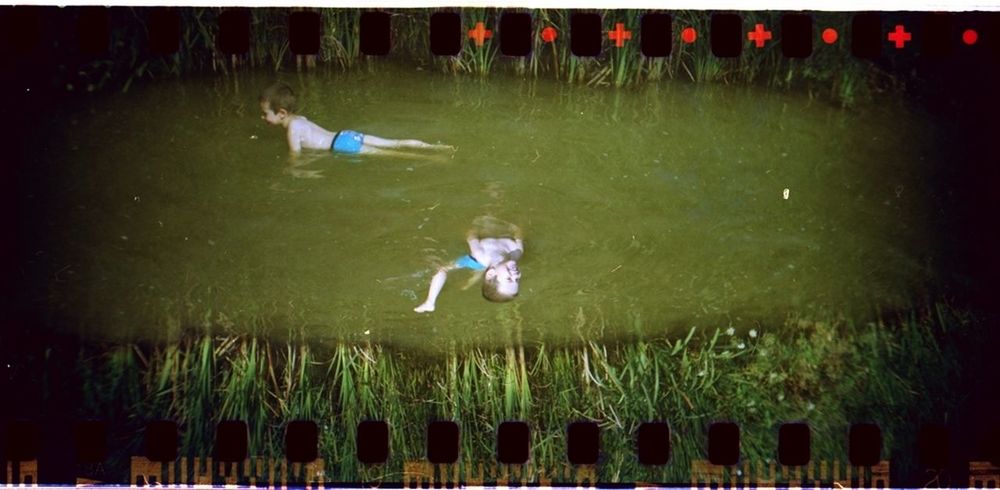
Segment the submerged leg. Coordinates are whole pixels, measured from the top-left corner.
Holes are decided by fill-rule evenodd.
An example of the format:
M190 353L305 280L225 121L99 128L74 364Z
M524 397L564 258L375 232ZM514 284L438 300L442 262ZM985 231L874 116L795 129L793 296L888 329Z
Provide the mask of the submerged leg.
M440 155L418 153L368 146L366 141L360 152L361 154L384 156L405 159L425 160L439 162L445 162L446 158Z
M413 139L398 140L388 139L366 134L364 137L364 145L381 148L409 148L439 150L454 150L453 146L442 144L432 144Z

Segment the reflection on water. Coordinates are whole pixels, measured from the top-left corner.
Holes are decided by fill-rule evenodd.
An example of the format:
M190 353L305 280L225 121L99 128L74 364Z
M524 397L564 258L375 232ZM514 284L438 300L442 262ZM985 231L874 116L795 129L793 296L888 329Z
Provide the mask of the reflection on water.
M627 91L501 78L456 78L403 69L393 72L285 76L298 93L300 112L329 130L352 129L387 138L414 138L458 146L455 157L444 163L314 153L305 169L321 172L323 179L296 179L284 172L289 157L282 131L259 120L256 97L272 76L200 79L156 84L63 107L38 134L39 148L26 167L26 185L20 198L22 270L28 280L24 301L92 335L157 335L181 325L217 324L235 330L304 328L315 338L338 337L432 348L452 340L490 344L509 342L515 334L526 341L669 334L691 326L772 324L792 313L870 318L874 309L906 306L942 277L939 197L927 178L943 152L932 121L898 103L849 112L807 98L752 89L667 83ZM461 291L468 271L453 272L432 315L413 314L436 266L467 252L463 236L476 217L489 214L519 224L526 232L521 296L503 306L484 301L476 287Z

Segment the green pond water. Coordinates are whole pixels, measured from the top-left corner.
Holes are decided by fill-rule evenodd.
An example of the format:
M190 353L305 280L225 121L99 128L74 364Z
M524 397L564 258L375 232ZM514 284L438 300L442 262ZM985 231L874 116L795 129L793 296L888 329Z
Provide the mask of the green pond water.
M511 341L551 342L678 334L692 327L773 328L791 314L871 320L877 308L905 308L941 279L942 217L931 181L942 143L934 121L901 102L888 100L849 110L803 95L753 88L669 82L621 90L496 77L485 80L383 66L376 73L284 74L299 96L300 112L327 129L352 129L388 138L415 138L459 147L442 162L310 153L307 169L321 171L322 179L295 178L287 173L288 152L282 129L261 121L256 97L275 74L186 79L133 86L128 93L85 97L52 112L35 137L18 192L23 303L40 310L54 322L93 338L156 338L178 326L209 322L236 332L264 329L276 335L303 328L310 338L378 342L431 351L455 341L491 346ZM477 287L462 290L470 271L452 272L433 314L416 314L436 265L467 253L463 234L484 214L516 223L526 231L521 295L510 304L487 303Z

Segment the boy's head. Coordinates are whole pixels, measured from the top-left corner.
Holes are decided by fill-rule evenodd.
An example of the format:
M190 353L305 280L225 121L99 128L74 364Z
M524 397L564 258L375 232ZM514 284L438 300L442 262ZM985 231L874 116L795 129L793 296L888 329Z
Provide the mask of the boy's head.
M290 86L282 82L278 82L266 88L261 94L259 100L264 119L271 124L278 124L295 110L295 97Z
M507 260L486 269L484 276L483 287L482 291L485 298L494 302L504 302L512 300L518 295L519 289L519 282L521 275L515 260Z

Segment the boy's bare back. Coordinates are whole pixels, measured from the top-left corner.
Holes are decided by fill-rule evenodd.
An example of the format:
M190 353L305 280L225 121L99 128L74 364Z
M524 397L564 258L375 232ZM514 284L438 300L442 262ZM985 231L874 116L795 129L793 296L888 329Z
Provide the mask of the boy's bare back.
M329 150L332 146L335 135L336 134L323 128L302 116L297 115L293 115L288 125L287 137L290 149L294 152L299 152L302 148L318 150Z

